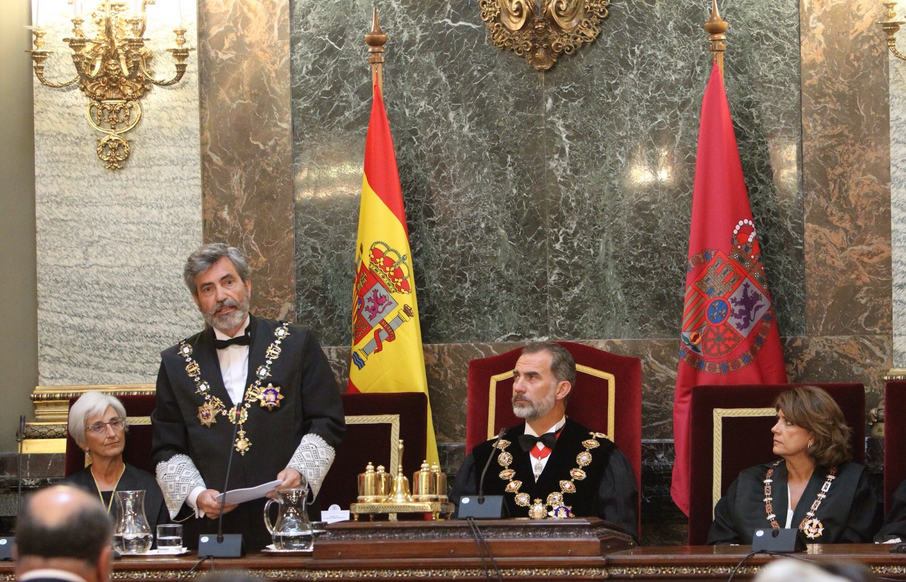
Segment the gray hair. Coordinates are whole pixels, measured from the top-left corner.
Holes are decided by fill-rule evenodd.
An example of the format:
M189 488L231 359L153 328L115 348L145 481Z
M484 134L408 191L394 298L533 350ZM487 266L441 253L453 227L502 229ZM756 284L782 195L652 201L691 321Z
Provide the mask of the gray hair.
M185 264L183 274L185 283L193 296L197 296L197 290L196 281L197 277L205 272L215 263L224 257L228 257L231 261L243 283L247 282L250 276L250 269L246 258L242 251L235 247L231 247L223 243L210 243L199 248L189 256Z
M112 407L119 417L126 417L126 411L120 400L113 395L92 391L83 394L70 408L68 422L68 431L79 446L84 450L87 446L86 432L88 419L93 416L104 414L108 407Z

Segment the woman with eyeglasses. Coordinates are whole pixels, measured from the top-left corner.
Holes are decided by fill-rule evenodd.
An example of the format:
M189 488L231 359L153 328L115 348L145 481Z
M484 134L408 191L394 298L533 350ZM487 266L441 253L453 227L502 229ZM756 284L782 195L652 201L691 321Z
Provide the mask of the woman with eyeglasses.
M169 515L156 479L152 474L125 463L123 457L127 427L126 411L119 399L111 395L95 392L86 392L70 407L68 425L69 433L85 453L90 465L66 478L64 483L79 487L93 494L98 495L109 514L113 515L114 491L145 490L145 513L153 533L159 523L170 523Z

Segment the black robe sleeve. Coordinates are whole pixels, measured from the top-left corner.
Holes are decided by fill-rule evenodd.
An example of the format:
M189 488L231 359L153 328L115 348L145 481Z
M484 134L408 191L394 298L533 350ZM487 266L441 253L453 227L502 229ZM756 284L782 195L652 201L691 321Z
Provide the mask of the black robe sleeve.
M708 534L706 543L710 545L721 544L740 544L741 541L735 529L735 520L732 513L732 509L736 504L736 499L739 480L737 479L729 488L726 495L719 500L714 511L714 519Z
M626 456L618 449L614 449L607 464L599 486L596 507L598 517L621 526L638 541L638 493L633 470Z
M881 526L883 518L883 507L876 490L870 480L867 469L861 473L854 495L846 525L836 543L870 543Z
M880 530L874 538L874 541L880 543L890 542L899 543L906 537L906 481L903 481L897 488L892 499L892 505Z

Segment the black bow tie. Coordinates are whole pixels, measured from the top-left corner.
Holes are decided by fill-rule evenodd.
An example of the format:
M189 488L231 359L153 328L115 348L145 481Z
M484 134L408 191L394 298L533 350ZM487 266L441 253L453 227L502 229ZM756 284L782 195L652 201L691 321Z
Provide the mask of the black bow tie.
M222 340L215 338L214 342L216 350L225 349L232 345L243 345L247 346L250 345L250 336L246 328L245 334L231 338L227 340Z
M519 436L518 440L523 452L529 452L539 441L548 448L553 449L556 443L557 437L557 433L552 433L548 432L540 436L529 435L525 434Z

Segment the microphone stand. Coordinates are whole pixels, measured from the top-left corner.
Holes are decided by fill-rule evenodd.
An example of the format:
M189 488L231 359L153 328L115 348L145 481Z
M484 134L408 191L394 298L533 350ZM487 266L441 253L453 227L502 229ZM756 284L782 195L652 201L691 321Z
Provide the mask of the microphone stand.
M223 511L225 504L233 455L234 444L237 434L239 423L235 422L233 434L230 444L230 449L225 479L221 497L220 513L218 517L218 531L216 537L212 539L210 535L201 534L199 538L198 551L199 558L213 557L228 558L238 558L244 556L242 534L223 534Z

